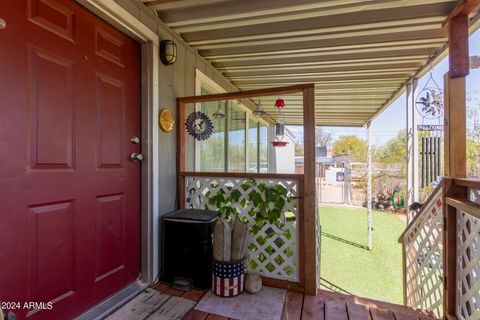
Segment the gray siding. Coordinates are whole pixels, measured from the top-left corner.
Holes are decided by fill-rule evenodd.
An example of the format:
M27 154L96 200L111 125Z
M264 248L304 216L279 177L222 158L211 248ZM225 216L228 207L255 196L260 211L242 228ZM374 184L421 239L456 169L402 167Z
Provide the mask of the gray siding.
M233 85L219 72L214 68L193 49L181 39L178 35L174 33L148 9L144 5L133 0L116 0L116 2L138 19L144 24L159 35L160 40L170 39L175 41L177 45L177 60L175 64L168 66L159 63L159 103L160 109L166 108L169 109L176 115L176 98L178 97L195 95L195 69L198 69L218 84L228 91L238 91L238 89ZM176 131L179 126L184 125L177 123L173 132L167 133L160 131L159 135L160 149L159 162L160 160L159 185L159 214L162 215L173 210L175 206L176 187ZM187 159L187 163L191 163L193 159Z

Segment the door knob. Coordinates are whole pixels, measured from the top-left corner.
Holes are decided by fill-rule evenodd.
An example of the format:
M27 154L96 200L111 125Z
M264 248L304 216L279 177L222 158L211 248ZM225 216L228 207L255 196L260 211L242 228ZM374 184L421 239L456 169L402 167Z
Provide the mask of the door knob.
M132 161L137 162L141 162L144 158L143 154L139 153L132 153L130 157Z
M130 140L132 144L139 144L140 142L140 138L136 136L132 136Z

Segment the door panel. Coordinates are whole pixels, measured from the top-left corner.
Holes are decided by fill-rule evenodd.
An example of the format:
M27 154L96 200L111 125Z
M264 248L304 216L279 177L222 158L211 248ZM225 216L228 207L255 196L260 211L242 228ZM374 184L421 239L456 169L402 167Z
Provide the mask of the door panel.
M71 319L136 280L139 275L140 259L139 222L140 165L131 161L128 156L133 152L140 152L140 146L130 143L130 136L140 136L140 49L137 43L70 0L2 0L0 4L0 17L6 21L8 27L0 30L0 115L0 301L21 302L54 302L51 310L14 309L18 319Z
M74 65L72 61L64 59L51 53L29 46L28 51L28 73L29 97L31 106L30 141L31 169L73 169L74 137L74 126L75 104L74 97L76 93L74 86Z

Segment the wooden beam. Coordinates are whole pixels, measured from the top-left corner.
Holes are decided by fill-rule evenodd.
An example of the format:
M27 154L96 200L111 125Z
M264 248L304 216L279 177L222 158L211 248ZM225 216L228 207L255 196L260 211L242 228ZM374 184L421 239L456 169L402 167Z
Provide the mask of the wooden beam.
M264 179L278 179L295 180L299 180L303 181L304 175L302 174L273 173L252 173L230 172L187 172L181 171L177 175L184 177L192 176L190 177L208 177L217 178L221 177L234 178ZM298 195L301 196L301 194Z
M469 34L469 29L468 16L456 16L450 20L449 26L449 55L450 77L452 78L468 76L469 72L469 48L468 44Z
M462 178L458 178L454 180L455 185L460 186L467 187L471 189L480 189L480 179L470 179Z
M480 0L462 0L450 14L444 21L442 25L444 27L450 24L454 18L461 16L465 16L468 17L470 13L474 12L480 5Z
M460 211L462 211L478 219L480 219L480 204L473 202L469 200L456 198L448 197L445 198L445 203L450 206L454 207Z
M445 137L444 156L445 176L457 178L466 178L466 91L465 87L466 83L465 77L451 78L447 72L444 78L445 97L444 102L445 109L444 122Z
M457 261L456 257L457 241L457 223L456 218L457 212L456 208L443 203L444 229L443 227L444 257L444 301L443 305L444 309L444 313L446 317L451 316L455 316L456 312L456 265ZM446 179L443 184L443 188L444 202L445 200L445 196L449 194L453 183L452 179Z
M248 90L244 91L223 93L217 94L198 96L193 96L177 98L178 103L189 104L189 103L204 102L224 100L229 100L249 98L259 97L266 96L274 96L279 95L292 94L301 92L305 89L314 88L313 82L308 84L301 84L283 87L269 88L264 89Z
M272 287L289 290L297 292L304 292L304 288L298 283L285 280L277 279L264 276L262 276L262 284L266 286Z
M321 276L317 273L317 256L316 247L318 235L316 231L317 219L319 219L318 215L316 194L315 149L315 91L313 86L303 90L303 99L304 109L303 113L304 133L304 187L303 191L304 195L304 239L305 243L304 252L305 270L304 268L305 286L305 293L315 295L317 291L317 277Z

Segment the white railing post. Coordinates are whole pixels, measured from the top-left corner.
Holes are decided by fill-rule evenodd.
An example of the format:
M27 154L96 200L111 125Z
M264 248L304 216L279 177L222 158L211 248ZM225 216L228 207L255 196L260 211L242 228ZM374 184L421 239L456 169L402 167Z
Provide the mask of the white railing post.
M419 202L419 189L418 180L419 174L418 141L417 116L415 100L418 79L415 79L407 85L406 104L406 128L407 150L407 225L413 218L413 213L408 211L408 207L414 202Z
M372 250L372 162L371 133L371 127L370 129L371 124L369 121L367 124L367 213L368 235L368 250Z

